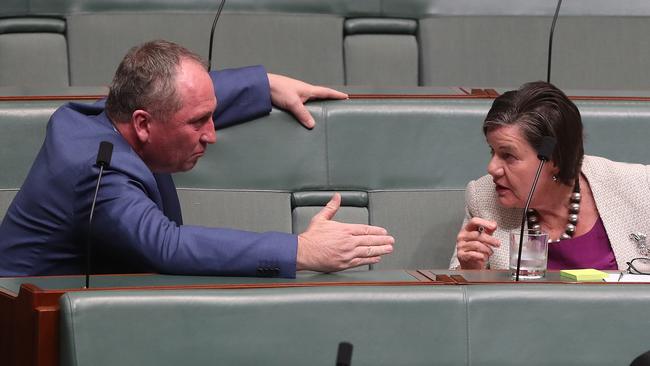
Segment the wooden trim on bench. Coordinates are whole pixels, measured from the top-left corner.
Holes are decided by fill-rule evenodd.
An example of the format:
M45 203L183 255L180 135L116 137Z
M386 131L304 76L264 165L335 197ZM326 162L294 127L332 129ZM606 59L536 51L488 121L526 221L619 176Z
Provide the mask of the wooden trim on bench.
M470 94L349 94L349 99L493 99L494 97L484 94L468 95Z

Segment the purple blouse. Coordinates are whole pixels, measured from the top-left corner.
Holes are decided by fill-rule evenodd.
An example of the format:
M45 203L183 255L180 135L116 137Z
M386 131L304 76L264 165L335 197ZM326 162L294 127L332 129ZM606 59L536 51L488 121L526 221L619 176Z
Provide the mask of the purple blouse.
M600 216L590 231L583 235L555 243L549 243L548 254L548 269L556 270L567 269L578 269L591 268L603 270L616 270L618 269L615 257L603 223Z

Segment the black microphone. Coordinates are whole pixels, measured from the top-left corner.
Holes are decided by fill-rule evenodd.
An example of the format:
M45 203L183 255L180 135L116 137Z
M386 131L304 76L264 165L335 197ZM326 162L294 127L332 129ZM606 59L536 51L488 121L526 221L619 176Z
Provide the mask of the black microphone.
M211 70L212 58L213 42L214 34L216 26L224 5L225 5L225 0L222 0L220 4L217 12L214 19L210 35L210 39L208 61L208 71L210 71Z
M553 18L552 25L550 30L549 41L548 57L547 70L547 82L550 83L551 67L552 46L553 40L554 31L559 12L561 6L562 0L558 0L555 13Z
M635 358L630 365L631 366L646 366L650 365L650 351L648 351L644 353Z
M90 288L89 282L91 270L91 233L93 216L101 179L104 169L110 166L113 148L113 144L106 141L102 141L99 146L96 163L100 170L98 175L97 182L90 210L86 247L86 269L85 288Z
M350 366L351 362L353 347L352 343L344 342L340 342L338 348L336 366Z
M556 142L555 138L548 136L543 136L540 145L537 150L538 154L537 156L540 161L535 177L527 198L522 217L518 254L516 273L516 281L519 281L523 240L524 227L526 223L528 209L538 182L541 171L545 162L549 161L552 155Z

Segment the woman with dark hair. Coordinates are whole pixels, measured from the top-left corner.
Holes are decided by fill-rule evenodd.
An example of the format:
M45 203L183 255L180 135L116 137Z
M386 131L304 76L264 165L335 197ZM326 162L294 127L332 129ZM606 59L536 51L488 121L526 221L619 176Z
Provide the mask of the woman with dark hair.
M546 82L525 83L519 90L507 92L496 98L484 121L483 130L492 156L487 168L489 174L469 183L466 190L466 217L457 238L456 249L449 268L476 269L507 269L509 263L508 232L520 228L525 202L539 163L536 152L544 136L552 136L557 142L550 160L542 170L527 218L528 229L540 230L549 234L548 269L591 268L611 270L628 268L626 263L634 258L649 255L644 234L650 232L650 166L615 162L603 158L584 155L581 117L577 108L560 89Z

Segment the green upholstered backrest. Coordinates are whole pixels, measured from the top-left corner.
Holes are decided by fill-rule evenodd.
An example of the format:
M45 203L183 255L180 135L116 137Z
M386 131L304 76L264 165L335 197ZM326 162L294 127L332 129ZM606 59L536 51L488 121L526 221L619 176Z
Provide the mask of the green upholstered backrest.
M646 315L650 294L646 285L560 285L534 285L508 286L466 286L470 364L488 365L629 365L634 358L650 349L646 339L650 321Z
M69 85L68 62L66 32L66 24L63 19L51 17L19 17L3 19L0 13L0 86L23 86L27 85L44 87L55 86L61 87Z
M420 85L460 85L489 87L504 86L516 87L527 81L546 80L549 33L557 1L522 1L500 0L483 1L465 0L382 0L382 11L386 16L417 19L420 54ZM564 89L576 89L647 90L650 83L650 77L647 72L650 49L646 35L650 29L650 2L634 0L610 1L575 0L563 2L554 34L552 81Z
M380 85L384 86L395 85L399 86L410 85L419 85L419 49L417 37L418 22L413 19L393 18L386 16L375 18L370 17L350 18L344 22L345 36L343 46L343 51L345 67L345 85Z
M60 104L59 102L48 101L40 102L0 102L0 167L2 167L2 174L0 174L0 214L2 218L26 176L39 150L45 136L45 126L49 117Z
M245 65L264 64L269 72L288 74L312 83L343 84L342 36L343 20L340 16L326 14L236 13L224 13L215 34L213 61L214 67L219 69ZM102 85L108 83L123 55L133 46L152 39L167 39L182 44L207 59L208 55L210 28L214 14L208 10L191 12L103 12L75 13L67 15L68 36L71 77L71 85ZM278 41L284 46L278 48Z
M263 63L271 72L284 73L315 83L358 85L438 86L443 85L492 87L517 86L527 81L545 79L549 30L556 3L552 1L472 0L229 0L225 7L216 32L213 66L220 68ZM209 31L218 2L207 0L178 1L168 0L129 1L117 0L4 0L0 20L0 85L13 85L18 82L42 85L107 85L121 57L130 47L149 39L164 38L179 42L204 56L208 53ZM552 81L564 89L648 90L650 79L647 72L650 50L646 35L650 29L650 2L635 0L603 1L575 0L563 4L555 32ZM65 31L17 31L15 27L6 34L1 29L9 29L3 22L42 24L46 22L60 22Z
M398 365L466 364L465 341L466 337L465 310L460 287L443 286L435 288L419 286L395 287L351 287L184 291L103 291L92 293L68 293L61 298L61 366L134 364L143 366L186 365L335 365L338 342L346 341L354 344L353 365L393 364Z
M79 94L84 93L100 93L106 91L99 89L62 88L51 86L47 88L35 87L0 87L0 95L7 96L24 96L26 100L14 100L0 101L0 166L2 170L0 177L0 219L3 217L10 204L25 178L44 140L47 123L51 115L64 101L49 99L37 100L29 97L32 93L42 90L49 90L52 94L67 93Z
M647 285L495 284L496 285L327 287L223 290L154 290L69 292L60 299L61 366L133 364L142 365L203 365L207 364L326 365L334 364L337 344L346 340L354 345L352 365L628 365L635 357L648 350L647 333L650 322L646 314L650 293Z
M47 123L51 115L56 109L67 101L55 100L18 100L0 101L0 166L4 172L0 176L0 189L15 189L19 188L26 176L43 142L45 136ZM13 92L20 92L19 89L9 88ZM0 91L7 90L0 87Z
M173 0L151 0L134 2L130 1L108 0L8 0L11 5L9 14L40 13L64 15L74 13L117 12L160 11L174 12L181 11L215 11L220 3L210 0L196 0L180 2ZM379 15L381 11L381 3L376 0L359 0L352 2L344 0L234 0L226 2L225 10L236 11L250 11L265 12L326 14L349 15Z

